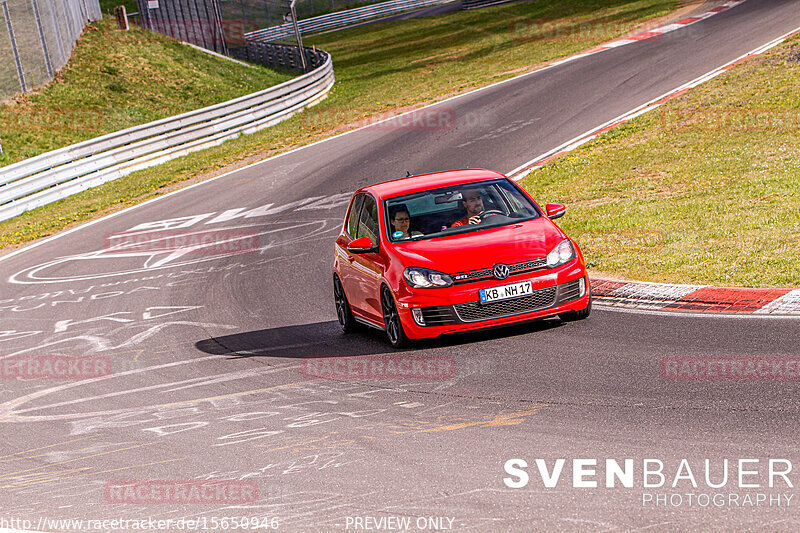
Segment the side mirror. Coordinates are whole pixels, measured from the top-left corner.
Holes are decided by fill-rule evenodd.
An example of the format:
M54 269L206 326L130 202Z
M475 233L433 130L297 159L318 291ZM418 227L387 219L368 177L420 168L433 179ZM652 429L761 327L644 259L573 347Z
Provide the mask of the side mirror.
M566 206L559 204L547 204L546 207L547 216L551 219L556 219L562 217L566 212Z
M377 247L373 243L369 237L364 236L356 239L350 242L347 246L348 251L354 254L358 254L371 253L376 251Z

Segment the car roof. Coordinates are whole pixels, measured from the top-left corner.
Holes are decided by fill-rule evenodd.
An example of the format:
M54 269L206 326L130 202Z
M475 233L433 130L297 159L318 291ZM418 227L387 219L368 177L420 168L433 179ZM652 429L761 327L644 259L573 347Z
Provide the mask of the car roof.
M364 187L356 192L369 192L381 200L441 187L445 187L486 180L506 178L501 173L485 169L461 169L418 175L396 179Z

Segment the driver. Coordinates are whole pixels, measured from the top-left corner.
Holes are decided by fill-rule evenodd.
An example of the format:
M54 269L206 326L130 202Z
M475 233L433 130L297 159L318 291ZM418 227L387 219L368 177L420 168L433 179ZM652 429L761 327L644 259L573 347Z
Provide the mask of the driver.
M462 202L466 210L466 215L461 219L454 222L450 227L456 227L471 224L480 224L481 220L479 214L484 211L483 199L479 188L465 188L461 190L462 198Z

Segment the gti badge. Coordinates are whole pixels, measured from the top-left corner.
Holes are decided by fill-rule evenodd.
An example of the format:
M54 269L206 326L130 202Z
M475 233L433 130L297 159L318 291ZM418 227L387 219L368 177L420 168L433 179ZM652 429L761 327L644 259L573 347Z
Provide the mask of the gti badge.
M509 274L509 269L507 265L501 263L497 264L493 268L493 274L496 279L501 280L506 279Z

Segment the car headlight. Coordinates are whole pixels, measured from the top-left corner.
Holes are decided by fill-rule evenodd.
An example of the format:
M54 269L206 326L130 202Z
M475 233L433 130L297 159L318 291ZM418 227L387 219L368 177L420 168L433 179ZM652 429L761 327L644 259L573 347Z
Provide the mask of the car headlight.
M432 270L418 267L410 267L404 270L404 276L408 284L414 288L430 288L447 287L453 285L453 280L446 274Z
M547 266L551 268L562 265L574 259L575 255L574 247L569 239L564 239L547 254Z

